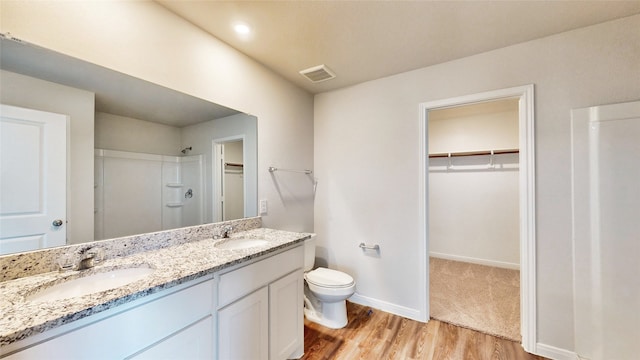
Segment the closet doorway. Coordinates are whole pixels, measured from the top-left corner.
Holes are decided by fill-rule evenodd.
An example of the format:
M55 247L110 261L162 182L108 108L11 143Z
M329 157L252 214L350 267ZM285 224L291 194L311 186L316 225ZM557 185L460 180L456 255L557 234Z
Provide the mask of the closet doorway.
M245 217L245 201L244 160L244 137L231 137L233 138L218 139L214 141L214 200L214 220L216 222L240 219Z
M427 315L436 318L519 341L521 337L524 350L535 351L535 265L533 158L533 85L421 104L421 182L424 202L421 206L425 246L425 270L434 294L429 294L429 284L426 289ZM468 303L449 301L441 297L452 296L452 290L458 298L471 298ZM476 305L495 300L501 303L482 309ZM491 298L498 291L508 295ZM490 278L491 284L483 283Z

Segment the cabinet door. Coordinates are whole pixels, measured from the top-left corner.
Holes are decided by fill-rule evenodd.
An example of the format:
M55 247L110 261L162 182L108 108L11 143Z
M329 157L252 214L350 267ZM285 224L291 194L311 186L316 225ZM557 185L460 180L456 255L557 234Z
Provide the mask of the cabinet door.
M213 347L212 343L213 323L212 316L209 316L196 323L143 351L127 359L136 360L145 360L143 359L155 360L168 359L166 360L181 359L187 359L196 360L200 359L207 360L213 359Z
M270 315L270 360L283 359L291 358L294 355L302 355L304 334L303 313L303 278L302 271L298 270L274 282L269 285ZM298 351L300 354L293 354Z
M268 287L264 287L232 303L218 311L218 348L219 360L249 359L253 360L268 359L269 320Z

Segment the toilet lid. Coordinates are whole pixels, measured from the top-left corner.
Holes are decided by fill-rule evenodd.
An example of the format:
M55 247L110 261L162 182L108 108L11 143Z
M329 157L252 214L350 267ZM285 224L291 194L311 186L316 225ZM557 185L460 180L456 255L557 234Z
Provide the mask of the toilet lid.
M345 273L335 270L320 267L316 269L305 274L306 281L313 283L315 285L325 287L347 287L353 285L354 281L352 277Z

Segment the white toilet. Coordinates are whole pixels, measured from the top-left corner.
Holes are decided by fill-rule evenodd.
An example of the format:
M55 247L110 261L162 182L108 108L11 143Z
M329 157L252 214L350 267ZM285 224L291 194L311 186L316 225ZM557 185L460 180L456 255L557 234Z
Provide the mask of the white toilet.
M347 325L346 299L355 293L355 283L353 278L349 275L342 272L321 267L312 270L315 260L315 249L316 239L314 234L310 239L306 240L304 244L305 260L305 297L304 312L305 316L308 320L330 328L336 329L341 328Z

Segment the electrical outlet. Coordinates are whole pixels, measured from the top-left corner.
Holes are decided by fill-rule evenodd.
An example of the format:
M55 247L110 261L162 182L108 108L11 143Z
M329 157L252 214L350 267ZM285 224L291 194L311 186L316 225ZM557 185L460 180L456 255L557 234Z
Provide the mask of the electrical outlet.
M267 214L268 210L268 204L266 199L262 199L259 203L259 211L261 215Z

